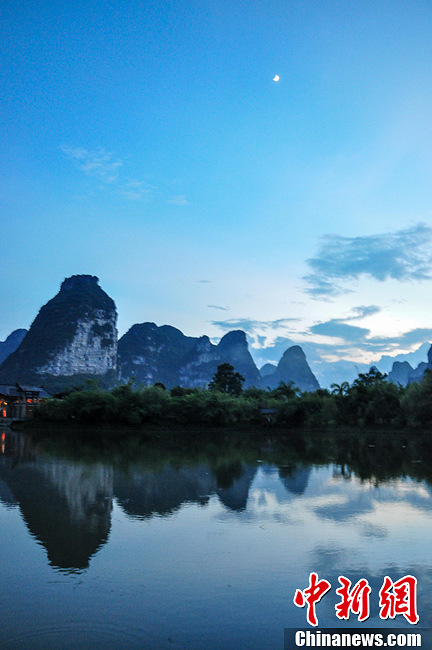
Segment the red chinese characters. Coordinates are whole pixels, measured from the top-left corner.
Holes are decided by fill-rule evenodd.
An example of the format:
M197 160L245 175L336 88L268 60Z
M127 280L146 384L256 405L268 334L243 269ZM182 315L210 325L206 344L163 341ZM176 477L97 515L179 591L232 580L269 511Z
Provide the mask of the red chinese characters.
M380 619L393 619L398 615L404 616L409 623L416 624L419 620L416 601L417 579L409 574L394 582L386 575L379 593ZM366 579L361 579L352 587L351 581L343 576L339 576L340 587L335 592L341 599L335 606L336 617L340 619L348 620L351 612L357 616L359 622L367 620L370 615L370 605L369 598L371 591L371 587ZM312 572L309 576L309 586L303 590L297 589L293 600L295 605L299 607L307 606L306 618L309 624L316 627L318 623L316 612L316 605L331 588L331 584L326 579L318 580L318 573Z
M402 615L412 624L416 624L419 620L416 605L416 597L417 579L411 575L407 575L395 582L394 582L386 575L383 585L379 593L380 598L379 603L381 608L379 616L383 619L394 618L398 615Z
M341 596L341 602L335 605L336 615L338 618L347 620L351 611L358 616L360 622L368 619L370 614L369 609L369 596L371 589L367 580L363 578L357 582L350 592L351 581L343 576L339 576L338 579L342 586L337 589L336 593Z
M294 604L300 607L304 607L307 603L307 620L310 625L317 626L318 624L318 620L316 615L315 606L321 599L327 591L331 589L331 584L327 581L325 579L318 581L318 576L316 573L312 572L309 577L309 587L301 591L302 590L297 589L294 597Z

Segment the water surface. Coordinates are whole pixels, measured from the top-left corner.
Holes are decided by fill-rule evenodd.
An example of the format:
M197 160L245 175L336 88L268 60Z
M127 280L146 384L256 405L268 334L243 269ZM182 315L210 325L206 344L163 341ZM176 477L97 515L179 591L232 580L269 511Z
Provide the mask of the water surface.
M410 626L401 615L386 623L379 618L378 593L386 574L395 580L410 573L418 578L418 608L421 627L431 627L432 452L428 440L391 436L293 436L281 444L270 441L250 444L224 438L210 443L179 444L127 442L99 451L72 440L39 440L4 429L1 434L0 461L0 643L4 648L122 648L283 648L283 627L306 627L305 611L292 604L296 588L304 589L313 570L332 584L332 589L317 606L320 628L340 625L334 614L339 574L354 582L365 577L372 588L369 627ZM348 625L357 625L352 615Z

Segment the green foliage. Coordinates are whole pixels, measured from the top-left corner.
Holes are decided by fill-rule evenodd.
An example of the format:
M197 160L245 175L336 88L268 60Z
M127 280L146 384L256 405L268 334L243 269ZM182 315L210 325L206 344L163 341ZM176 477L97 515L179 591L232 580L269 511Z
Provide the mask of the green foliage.
M306 415L308 426L315 428L329 427L335 424L337 417L337 409L334 403L334 400L327 390L319 389L314 392L306 392L302 394L299 400Z
M332 383L330 387L332 394L337 396L342 397L348 393L350 387L348 382L346 381L345 381L340 384L334 383Z
M181 397L186 395L197 394L200 390L201 389L195 388L191 388L178 386L174 386L170 391L171 396L174 397Z
M290 428L300 426L306 423L307 417L306 409L304 403L298 398L294 398L282 403L277 411L276 420L277 425Z
M432 371L426 370L423 378L420 383L413 383L408 386L402 399L402 407L408 424L414 427L428 428L432 428Z
M291 384L282 384L272 391L253 388L248 389L238 394L213 388L206 390L185 388L177 386L169 391L160 386L134 388L132 380L111 390L100 388L93 382L87 381L81 387L63 395L62 399L48 399L37 408L37 416L42 419L55 422L73 421L83 423L122 423L130 425L172 424L197 425L208 427L223 427L239 425L271 425L288 430L297 428L326 429L343 426L355 429L366 427L399 428L407 425L411 427L432 428L432 372L426 372L421 383L410 384L406 389L388 381L385 376L372 368L368 373L360 375L351 385L333 385L330 391L323 389L299 394ZM230 365L229 374L235 377L234 369Z
M386 380L387 375L380 372L377 368L373 366L370 369L368 373L360 373L357 379L355 380L353 385L359 387L368 387L372 386L381 385Z
M269 396L269 392L263 389L258 388L254 387L249 387L251 388L244 389L242 393L242 397L257 400L261 402L263 401L267 401Z
M340 422L352 425L354 422L361 426L397 426L403 419L400 407L400 399L403 389L386 380L387 376L379 372L376 368L372 367L368 373L361 374L348 389L343 385L338 389L336 396Z
M173 399L172 412L175 416L175 421L185 424L202 424L214 426L224 426L252 421L258 414L258 408L252 403L245 400L241 402L235 397L226 393L213 390L208 390Z
M228 363L223 363L218 366L217 370L208 386L209 390L218 391L232 395L240 395L243 389L243 385L245 378L239 373L234 371L234 367Z
M63 399L53 399L47 400L40 405L37 411L38 415L44 419L55 421L75 420L78 422L87 422L91 423L100 422L111 422L115 416L115 398L111 393L104 391L86 390L88 391L77 391L71 392L68 396Z
M288 383L281 381L278 387L270 391L272 396L277 399L290 400L297 396L300 390L295 386L294 382L288 382Z

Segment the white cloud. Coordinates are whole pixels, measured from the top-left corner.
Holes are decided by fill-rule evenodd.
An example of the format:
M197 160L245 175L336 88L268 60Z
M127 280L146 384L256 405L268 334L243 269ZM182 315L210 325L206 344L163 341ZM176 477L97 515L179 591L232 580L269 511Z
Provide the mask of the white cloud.
M340 295L349 291L340 284L345 280L358 279L362 276L367 276L379 281L392 280L403 281L432 279L431 271L432 265L432 228L420 223L413 227L403 230L375 235L350 238L337 235L324 235L322 245L316 256L306 261L313 271L304 277L309 286L305 291L314 297L324 297Z
M185 195L181 194L181 195L172 196L168 201L168 203L179 206L183 206L190 205L190 202L186 199Z
M79 147L70 147L64 146L60 148L66 156L76 162L77 167L87 175L92 176L105 183L110 184L118 180L118 170L124 163L119 159L115 159L113 154L105 149L101 148L92 151Z
M158 188L144 181L135 180L131 180L119 187L119 193L125 198L132 201L150 200Z
M108 187L123 198L129 201L148 201L154 197L159 188L145 180L129 177L125 171L123 161L105 148L99 148L91 150L81 147L74 147L64 146L60 149L70 160L74 161L77 168L87 176L97 180L104 188ZM123 174L119 172L121 167Z

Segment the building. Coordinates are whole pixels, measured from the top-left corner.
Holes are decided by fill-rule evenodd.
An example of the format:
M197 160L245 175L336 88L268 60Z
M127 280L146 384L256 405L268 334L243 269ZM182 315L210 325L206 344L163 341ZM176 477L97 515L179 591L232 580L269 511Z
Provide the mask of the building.
M16 420L22 420L32 418L35 406L51 396L43 388L17 384L14 385L0 384L0 424Z

